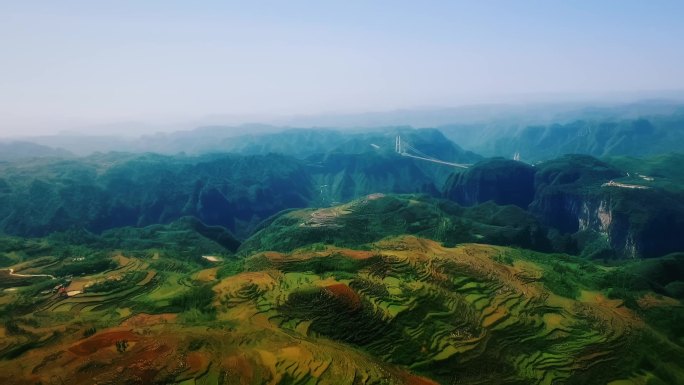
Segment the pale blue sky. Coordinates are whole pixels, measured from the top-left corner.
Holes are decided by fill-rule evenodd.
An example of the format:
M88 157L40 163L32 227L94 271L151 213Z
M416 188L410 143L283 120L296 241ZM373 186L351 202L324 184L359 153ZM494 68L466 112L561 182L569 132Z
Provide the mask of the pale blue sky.
M445 106L492 101L524 99L525 95L556 94L586 94L684 89L684 1L472 1L254 1L246 2L204 1L0 1L0 133L50 132L71 125L128 121L170 122L212 115L278 115L373 111L430 106Z

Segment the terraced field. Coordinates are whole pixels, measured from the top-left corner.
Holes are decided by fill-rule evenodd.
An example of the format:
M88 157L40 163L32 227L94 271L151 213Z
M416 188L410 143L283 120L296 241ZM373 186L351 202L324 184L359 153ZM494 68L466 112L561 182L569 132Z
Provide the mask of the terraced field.
M523 258L520 251L491 246L471 245L450 249L431 241L412 237L403 237L374 244L374 254L351 256L348 250L329 249L311 256L309 260L299 253L288 256L272 253L253 256L251 260L269 259L272 270L235 276L217 287L218 307L223 317L248 320L262 314L281 329L315 338L325 338L349 344L391 363L399 365L443 383L531 383L548 384L561 382L604 383L614 379L631 377L634 373L629 365L631 350L650 331L637 314L622 306L622 301L606 299L601 293L584 291L578 300L562 297L546 289L542 281L545 268ZM317 274L307 271L317 261L341 256L351 259L357 270ZM506 253L515 260L510 266L496 262L496 257ZM669 346L682 358L681 347Z
M498 246L465 244L452 248L413 235L387 238L355 249L316 244L286 253L263 251L245 257L238 270L226 268L231 260L183 271L188 265L154 255L149 257L113 256L116 268L73 280L86 288L84 293L67 297L50 292L37 299L34 309L6 321L0 329L0 382L11 384L93 383L272 384L510 384L611 383L619 384L676 383L684 377L684 349L645 319L651 309L681 309L681 301L650 292L640 297L637 308L630 308L592 283L597 277L615 270L566 257ZM90 288L114 288L108 291L89 291L87 283L108 282L118 277L121 281ZM577 290L569 295L564 284L568 282Z

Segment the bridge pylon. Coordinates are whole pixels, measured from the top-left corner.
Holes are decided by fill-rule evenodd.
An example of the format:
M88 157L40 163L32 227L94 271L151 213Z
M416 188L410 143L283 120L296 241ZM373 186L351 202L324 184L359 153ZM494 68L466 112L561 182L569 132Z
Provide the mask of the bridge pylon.
M422 160L431 162L441 164L452 166L460 168L467 168L471 165L467 164L463 164L441 161L443 160L436 159L425 154L416 149L406 142L402 143L400 135L397 135L395 139L395 152L403 156L409 157ZM409 151L419 154L417 155L408 152Z

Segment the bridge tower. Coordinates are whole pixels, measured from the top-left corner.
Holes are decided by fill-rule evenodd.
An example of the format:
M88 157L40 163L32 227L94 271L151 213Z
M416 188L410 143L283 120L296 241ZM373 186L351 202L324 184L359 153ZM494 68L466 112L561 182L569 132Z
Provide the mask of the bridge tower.
M440 164L452 166L462 168L467 168L471 165L465 164L461 164L457 163L447 162L437 159L425 154L413 147L410 143L405 141L402 144L401 136L397 135L395 139L395 152L402 156L409 157L422 160Z

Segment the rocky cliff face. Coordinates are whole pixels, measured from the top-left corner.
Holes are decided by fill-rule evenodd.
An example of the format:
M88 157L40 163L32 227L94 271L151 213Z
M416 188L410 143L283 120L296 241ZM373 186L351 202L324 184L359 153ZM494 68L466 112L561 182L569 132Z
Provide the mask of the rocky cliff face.
M467 206L478 204L491 200L499 204L515 204L528 209L548 228L576 239L580 233L594 233L604 237L616 255L624 258L653 257L684 250L684 206L678 198L671 193L658 189L633 189L616 186L603 186L606 182L623 176L624 172L594 158L587 156L572 155L531 167L513 161L501 160L484 162L461 174L452 176L444 194L450 199Z
M517 161L495 158L477 164L460 174L455 174L446 182L445 193L446 197L465 206L471 206L488 201L492 201L500 205L514 205L526 209L534 197L534 179L535 171L534 167Z
M653 257L684 249L684 242L677 233L684 231L682 204L670 193L656 188L650 189L634 189L617 186L603 185L609 181L624 176L624 172L596 159L585 156L568 156L539 166L535 178L535 199L529 209L538 216L542 222L562 233L576 234L585 231L591 231L605 236L612 250L621 258Z
M540 192L531 207L536 216L548 226L566 234L590 231L604 236L617 255L624 258L655 257L678 251L684 250L684 212L680 203L663 191L626 190L618 187L602 187L597 192L588 194L561 193L547 194Z
M638 249L629 225L629 217L621 213L615 212L613 202L609 196L602 197L585 197L578 214L578 231L593 231L607 238L609 244L621 257L634 258L638 257L640 253Z

